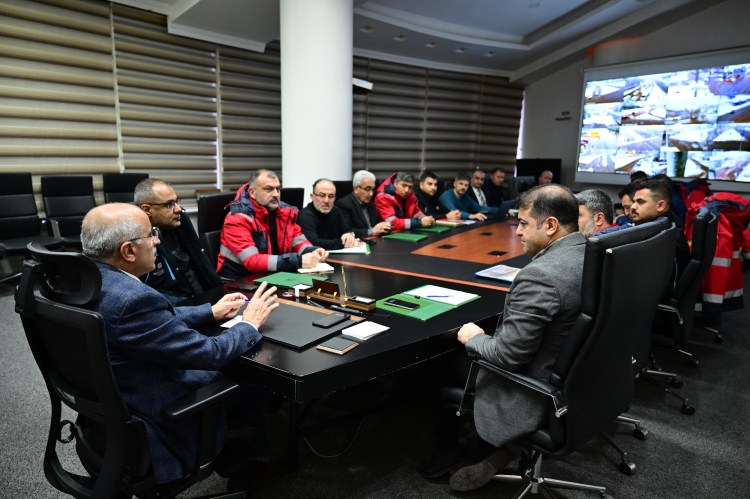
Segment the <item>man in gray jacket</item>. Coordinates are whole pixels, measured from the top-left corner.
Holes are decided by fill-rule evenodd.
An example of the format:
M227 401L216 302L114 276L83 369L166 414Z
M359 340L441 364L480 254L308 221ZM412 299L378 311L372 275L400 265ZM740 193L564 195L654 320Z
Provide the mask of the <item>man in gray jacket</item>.
M480 357L503 368L547 380L562 344L581 310L582 276L586 238L578 232L578 203L571 191L560 185L549 184L532 188L520 196L517 234L521 239L525 253L533 256L532 260L516 277L506 298L502 318L493 335L488 335L474 323L465 324L458 332L458 340L465 345L469 355ZM474 408L474 421L479 437L498 449L478 464L463 467L450 478L452 489L462 491L475 489L487 483L495 472L503 469L513 457L506 445L514 440L543 426L547 418L547 400L545 396L481 369L477 378Z

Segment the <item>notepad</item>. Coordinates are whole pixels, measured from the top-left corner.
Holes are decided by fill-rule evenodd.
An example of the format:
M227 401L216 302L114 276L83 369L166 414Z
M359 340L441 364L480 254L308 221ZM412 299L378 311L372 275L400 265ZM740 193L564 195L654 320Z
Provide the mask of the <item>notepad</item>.
M299 268L296 272L303 274L307 274L325 272L333 272L334 268L330 265L325 262L320 262L313 268Z
M278 272L267 276L253 280L255 284L259 284L261 282L267 282L269 286L275 286L286 289L290 288L298 284L312 285L313 276L301 275L295 273L285 272ZM328 280L328 278L323 276L316 276L315 279L322 280Z
M436 220L436 225L441 226L447 226L451 227L463 225L465 224L464 221L460 220L440 219Z
M475 273L476 276L512 282L521 269L516 268L503 265L498 265Z
M438 302L454 306L459 306L476 299L479 298L479 295L459 291L432 285L426 285L410 291L405 292L405 294Z
M224 323L221 324L220 327L225 328L229 328L241 322L242 322L243 318L241 314L238 314L238 315Z
M348 248L337 250L330 250L329 253L334 254L371 254L370 248L368 244L364 244L364 245Z
M399 240L416 242L428 237L425 235L416 234L398 233L394 233L396 234L391 234L383 236L383 239L392 239Z
M365 341L391 328L369 321L368 321L362 321L356 325L343 330L341 333L343 337L349 339L357 341Z
M413 230L416 230L428 232L435 232L439 233L451 230L451 226L437 226L433 227L420 227Z
M359 345L359 343L342 338L332 338L316 347L319 350L340 355L344 355L346 353Z

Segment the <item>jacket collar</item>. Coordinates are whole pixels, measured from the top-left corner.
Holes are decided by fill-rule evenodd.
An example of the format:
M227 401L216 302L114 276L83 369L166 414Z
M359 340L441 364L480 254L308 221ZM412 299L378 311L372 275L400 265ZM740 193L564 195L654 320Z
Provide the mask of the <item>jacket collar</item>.
M550 252L551 248L562 248L569 246L586 243L586 238L579 232L573 232L562 237L550 243L547 247L543 249L532 258L533 261ZM551 251L556 251L555 249Z
M240 213L259 218L260 220L267 221L268 217L268 210L264 207L256 203L249 195L248 191L249 183L247 183L240 188L234 201L230 205L230 214L236 214ZM278 207L275 211L276 216L283 216L287 208L292 208L291 206L281 200Z

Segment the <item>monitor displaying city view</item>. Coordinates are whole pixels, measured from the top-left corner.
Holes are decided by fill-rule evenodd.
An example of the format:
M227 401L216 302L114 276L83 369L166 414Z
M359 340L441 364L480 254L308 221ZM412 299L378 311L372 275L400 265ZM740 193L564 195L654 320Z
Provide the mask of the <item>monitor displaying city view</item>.
M663 173L676 178L701 178L727 181L750 182L750 64L736 65L586 82L578 164L578 172L626 174L641 170L651 175Z

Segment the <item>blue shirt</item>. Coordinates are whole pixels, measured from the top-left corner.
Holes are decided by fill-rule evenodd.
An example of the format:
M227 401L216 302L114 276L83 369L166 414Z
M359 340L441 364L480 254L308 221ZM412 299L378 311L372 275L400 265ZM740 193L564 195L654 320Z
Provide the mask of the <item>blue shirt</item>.
M451 190L446 191L440 196L439 201L440 205L442 205L445 211L459 210L461 214L461 219L468 219L470 215L482 212L496 213L499 208L495 207L482 206L472 200L469 196L465 194L459 198L456 196L455 192L452 188Z

